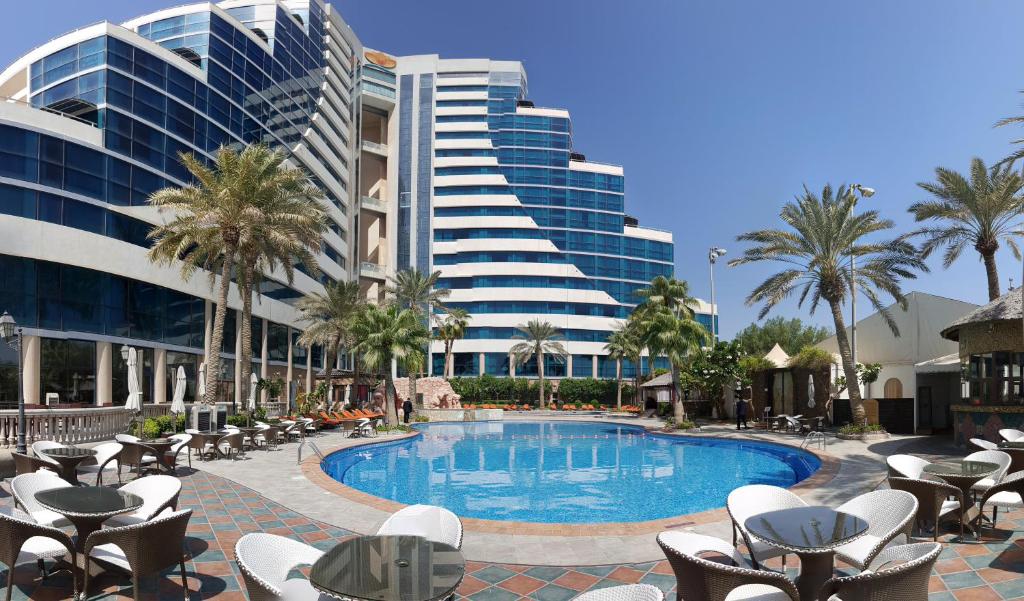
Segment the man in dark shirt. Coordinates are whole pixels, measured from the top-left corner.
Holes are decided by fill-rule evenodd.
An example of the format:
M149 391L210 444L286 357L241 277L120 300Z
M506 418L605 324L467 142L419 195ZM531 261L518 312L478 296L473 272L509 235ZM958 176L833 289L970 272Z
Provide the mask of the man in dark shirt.
M403 404L404 422L406 424L408 424L410 420L410 416L413 411L413 405L410 399L406 399Z
M741 398L737 398L735 406L736 410L737 430L741 429L741 423L743 428L750 429L746 421L748 405L747 401Z

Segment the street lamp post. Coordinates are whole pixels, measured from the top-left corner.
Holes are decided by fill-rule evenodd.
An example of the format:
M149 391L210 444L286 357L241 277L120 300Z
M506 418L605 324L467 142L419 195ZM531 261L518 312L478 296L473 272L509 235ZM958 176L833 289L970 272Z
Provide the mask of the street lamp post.
M0 317L0 338L18 352L17 375L18 422L17 443L16 449L18 453L23 454L27 453L26 440L26 423L23 384L23 330L6 310Z
M857 364L856 351L856 286L855 255L851 251L850 260L851 290L851 339L850 341L852 361L855 369ZM869 198L875 194L875 189L858 184L853 184L848 188L848 193L853 199L853 205L851 205L851 214L856 204L857 194L863 198ZM860 382L855 382L848 385L856 385L859 389Z
M712 307L712 332L713 336L712 347L717 343L717 332L718 328L717 319L717 308L715 295L714 276L714 266L718 258L722 257L726 254L726 250L719 247L711 247L708 253L710 269L711 303Z

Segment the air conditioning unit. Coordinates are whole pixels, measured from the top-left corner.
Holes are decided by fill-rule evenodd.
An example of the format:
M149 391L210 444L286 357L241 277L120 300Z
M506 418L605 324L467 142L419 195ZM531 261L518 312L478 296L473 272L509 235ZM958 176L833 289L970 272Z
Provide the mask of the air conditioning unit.
M46 394L45 399L45 405L48 406L55 405L59 404L59 394L51 392Z

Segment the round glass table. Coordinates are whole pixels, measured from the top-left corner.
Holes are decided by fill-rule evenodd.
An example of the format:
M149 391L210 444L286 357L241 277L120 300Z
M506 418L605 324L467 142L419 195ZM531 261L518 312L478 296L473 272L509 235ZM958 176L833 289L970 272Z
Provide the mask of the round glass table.
M99 486L81 486L77 487L65 487L37 492L34 497L43 506L68 518L76 528L77 534L76 544L79 550L83 549L88 535L100 528L103 522L113 516L132 511L142 506L144 499L131 493L126 493L112 488Z
M153 449L156 453L156 457L158 465L168 471L172 470L173 466L169 464L166 454L177 441L166 438L159 438L143 441L141 443Z
M369 601L436 601L451 596L464 578L465 561L460 551L452 546L416 536L361 536L344 540L326 553L312 566L309 578L312 585L321 592L338 599L359 599Z
M962 518L963 524L977 535L978 531L974 524L980 515L980 511L974 502L971 488L978 482L999 470L999 465L994 463L969 460L950 460L926 465L923 469L923 473L936 477L961 490L963 494L963 499L967 507Z
M778 510L756 515L747 519L744 526L749 533L766 542L797 555L800 560L800 572L795 581L802 599L815 599L821 587L833 574L835 548L862 536L868 530L868 523L860 517L823 507L812 506Z
M79 483L77 476L77 467L84 461L95 456L98 453L92 449L69 446L52 448L41 450L41 453L57 462L60 466L61 470L60 477L76 487Z

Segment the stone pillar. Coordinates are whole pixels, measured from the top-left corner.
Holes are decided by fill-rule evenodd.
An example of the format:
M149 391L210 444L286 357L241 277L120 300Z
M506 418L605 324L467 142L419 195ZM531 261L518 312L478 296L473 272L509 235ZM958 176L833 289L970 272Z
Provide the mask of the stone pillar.
M96 404L100 406L112 405L112 370L113 354L112 343L108 342L97 342L96 394Z
M509 376L514 378L516 374L515 373L515 360L513 355L510 353L508 354L509 362Z
M261 329L260 355L261 359L260 378L265 379L269 378L269 359L268 336L268 320L263 319ZM266 389L261 392L261 402L267 402L269 392Z
M24 335L23 340L23 389L22 393L26 404L37 404L41 403L40 392L41 350L41 340L39 336Z
M573 375L573 356L571 353L566 355L566 377L570 379Z
M291 402L290 396L291 384L294 378L294 370L293 366L294 356L294 346L292 343L293 338L292 337L293 331L291 327L288 327L287 332L288 332L287 363L285 383L286 382L283 392L284 399L289 403Z
M479 375L481 376L485 375L486 371L486 354L482 352L478 354L479 368Z
M597 355L592 355L592 378L598 378L599 372L599 366L598 359L599 359Z
M236 410L244 409L247 398L243 393L243 388L248 384L243 382L241 371L242 344L241 329L241 313L239 310L236 314L235 347L234 352L235 356L234 385L235 383L234 398Z
M166 349L157 348L154 352L154 397L153 402L157 404L162 404L167 403L166 385L167 367L167 353Z

